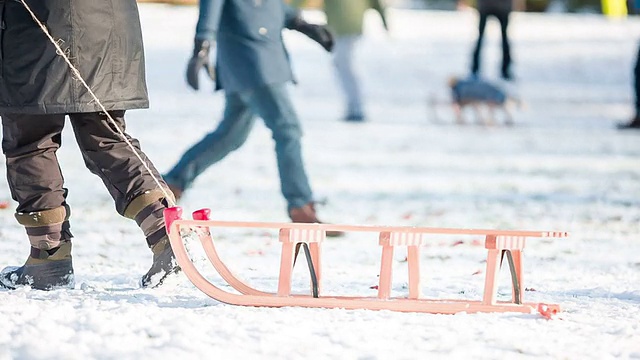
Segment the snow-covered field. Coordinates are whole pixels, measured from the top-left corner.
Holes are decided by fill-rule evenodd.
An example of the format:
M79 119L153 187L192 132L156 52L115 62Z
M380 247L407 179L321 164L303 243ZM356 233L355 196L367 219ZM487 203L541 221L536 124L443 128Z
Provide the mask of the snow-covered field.
M611 21L599 16L513 14L511 32L517 84L510 86L525 102L512 128L451 125L452 113L444 106L438 107L439 122L435 122L427 101L431 96L447 100L446 78L466 73L477 20L472 12L429 12L391 10L391 35L384 35L374 14L367 20L368 36L359 44L358 63L368 101L369 122L362 124L341 123L341 99L327 54L301 34L285 33L298 83L291 91L305 130L304 149L307 167L317 198L326 201L318 211L322 220L335 223L571 231L570 239L530 240L525 255L526 300L561 304L563 312L552 321L535 314L469 314L445 315L290 308L244 308L221 304L201 293L182 275L159 289L141 290L136 283L152 259L136 224L118 216L102 183L85 169L69 128L65 130L64 147L59 152L73 210L75 289L46 292L29 290L0 291L0 359L64 358L69 359L295 358L384 359L459 358L560 358L575 359L640 358L640 132L614 130L615 123L628 120L632 113L632 70L640 33L640 20ZM215 126L223 107L223 95L206 90L194 93L183 82L184 67L191 51L196 8L144 5L140 7L145 39L151 109L129 112L128 129L161 171L166 171L186 148ZM181 204L188 211L210 206L214 218L228 220L288 221L280 192L270 134L260 123L244 147L202 175ZM482 293L485 250L472 238L437 238L423 250L423 293L432 298L476 298ZM353 234L326 243L326 288L329 293L375 295L380 250L375 239ZM279 255L278 241L260 232L222 234L218 242L222 256L233 270L263 290L275 290ZM21 264L29 251L24 231L15 221L11 207L0 211L0 266ZM492 79L499 68L499 33L497 23L489 24L483 70ZM402 252L396 255L393 295L406 295L406 265ZM295 267L296 292L308 289L303 266ZM501 275L500 297L509 297L507 273ZM0 200L11 200L3 177ZM306 13L310 20L323 20L320 13Z

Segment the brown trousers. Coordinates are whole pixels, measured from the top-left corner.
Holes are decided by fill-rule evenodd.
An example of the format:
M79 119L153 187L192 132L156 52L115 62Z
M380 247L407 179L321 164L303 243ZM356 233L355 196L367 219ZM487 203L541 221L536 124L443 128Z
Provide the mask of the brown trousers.
M64 187L64 179L55 153L60 147L66 114L29 115L25 114L1 114L3 135L2 150L6 157L7 177L12 197L18 204L16 213L24 213L54 209L66 204L67 191ZM86 166L90 171L101 178L115 202L116 210L123 216L131 201L141 195L153 190L158 190L157 185L131 149L121 137L104 113L78 113L68 114L81 152ZM166 186L154 166L140 149L139 142L125 133L125 111L110 111L111 115L124 134L166 189Z

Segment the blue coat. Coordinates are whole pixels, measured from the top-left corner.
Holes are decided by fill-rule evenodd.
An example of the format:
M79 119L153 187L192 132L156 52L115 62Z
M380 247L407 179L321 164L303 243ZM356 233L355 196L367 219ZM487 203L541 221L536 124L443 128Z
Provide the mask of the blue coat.
M465 103L479 101L483 101L499 104L504 104L506 100L507 96L505 92L497 86L483 80L471 78L457 81L451 89L453 98L456 102Z
M292 81L293 75L281 33L286 23L298 15L296 10L284 4L282 0L201 0L199 18L196 30L196 39L215 41L216 45L216 89L223 89L228 93L244 91L267 85Z

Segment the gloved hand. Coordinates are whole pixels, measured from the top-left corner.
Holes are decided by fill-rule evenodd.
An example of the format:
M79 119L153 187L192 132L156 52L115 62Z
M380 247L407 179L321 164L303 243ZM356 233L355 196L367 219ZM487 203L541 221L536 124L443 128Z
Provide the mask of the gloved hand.
M196 90L199 90L199 71L204 68L209 78L215 81L215 70L213 64L210 62L209 55L211 44L208 40L201 40L195 39L193 54L190 60L189 60L186 72L186 79L189 86Z
M300 32L304 34L321 45L326 51L331 52L333 48L334 44L334 36L329 30L326 26L321 25L311 24L307 22L298 16L286 27Z

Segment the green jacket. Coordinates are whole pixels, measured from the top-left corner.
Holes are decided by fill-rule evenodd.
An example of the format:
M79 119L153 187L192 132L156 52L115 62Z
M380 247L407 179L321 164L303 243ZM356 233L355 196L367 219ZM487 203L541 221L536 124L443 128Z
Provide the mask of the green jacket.
M384 7L380 0L324 0L323 8L327 18L327 24L336 36L353 35L361 35L363 31L363 21L366 10L371 9L378 11L382 19L385 28L387 28L387 21ZM305 0L293 0L291 5L298 6L304 6Z

